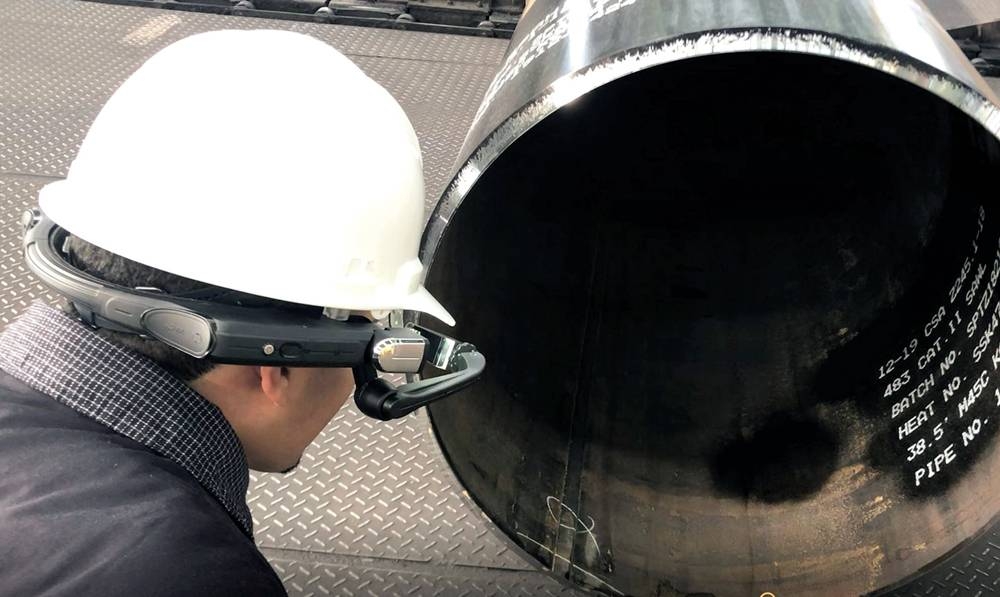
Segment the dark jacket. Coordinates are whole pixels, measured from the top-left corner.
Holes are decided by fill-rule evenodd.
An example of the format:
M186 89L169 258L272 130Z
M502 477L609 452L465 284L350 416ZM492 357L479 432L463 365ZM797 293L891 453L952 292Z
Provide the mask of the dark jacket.
M248 474L244 454L235 433L217 408L152 361L112 343L58 311L36 303L0 335L0 596L260 596L285 595L279 579L254 545L250 515L245 502Z
M219 503L180 466L0 372L0 595L40 596L45 595L193 595L284 595L280 581L249 538L238 527Z

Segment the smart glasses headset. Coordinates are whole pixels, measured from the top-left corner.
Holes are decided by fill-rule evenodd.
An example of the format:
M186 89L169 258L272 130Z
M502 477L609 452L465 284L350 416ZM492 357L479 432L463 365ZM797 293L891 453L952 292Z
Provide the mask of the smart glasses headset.
M73 266L63 248L69 234L38 209L26 211L21 219L24 229L23 248L27 267L44 283L66 297L79 312L83 321L93 327L154 338L190 356L224 364L311 367L352 367L356 388L353 396L360 411L373 418L387 420L402 417L423 406L471 386L485 370L485 358L471 345L416 325L389 328L361 317L343 321L326 317L321 307L277 308L277 302L225 289L214 288L170 296L154 288L129 288L105 282ZM429 366L445 374L395 387L377 373L418 374Z

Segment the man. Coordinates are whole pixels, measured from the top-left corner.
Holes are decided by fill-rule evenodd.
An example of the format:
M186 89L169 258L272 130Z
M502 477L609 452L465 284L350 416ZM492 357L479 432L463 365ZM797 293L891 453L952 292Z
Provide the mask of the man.
M42 211L70 235L53 250L83 277L61 287L74 290L90 280L129 291L136 301L166 297L209 308L274 314L260 333L280 334L281 322L298 321L287 333L340 328L321 321L323 311L341 319L375 310L406 309L426 311L451 324L450 316L420 285L423 269L416 256L424 206L420 154L412 128L393 99L345 58L321 42L293 33L224 31L193 36L156 54L115 93L95 121L65 181L53 183L41 192ZM280 336L247 350L267 364L221 364L203 356L222 345L219 335L201 351L197 311L132 310L128 299L91 300L80 290L65 311L35 304L0 336L0 571L0 594L18 595L282 595L282 584L253 544L251 517L245 501L249 468L271 472L289 471L349 396L357 376L349 367L294 367L304 348ZM320 102L344 120L318 119L301 103ZM153 326L145 317L156 311L169 314L166 325ZM134 314L147 328L128 327ZM224 333L216 321L206 334Z

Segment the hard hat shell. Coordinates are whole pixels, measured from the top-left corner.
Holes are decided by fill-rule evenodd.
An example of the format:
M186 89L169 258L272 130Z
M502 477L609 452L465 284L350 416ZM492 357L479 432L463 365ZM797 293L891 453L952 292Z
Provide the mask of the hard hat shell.
M424 217L422 162L418 140L406 115L390 94L329 45L305 35L279 31L217 31L184 38L155 54L114 93L93 123L65 180L47 185L40 193L40 206L57 224L92 244L151 267L210 284L295 303L354 310L408 309L428 313L453 326L454 320L422 285L424 269L417 256Z

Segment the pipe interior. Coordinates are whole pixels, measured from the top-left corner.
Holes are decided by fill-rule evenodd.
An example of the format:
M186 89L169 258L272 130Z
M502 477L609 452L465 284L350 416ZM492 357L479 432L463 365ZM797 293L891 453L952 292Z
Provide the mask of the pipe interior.
M596 591L637 595L858 594L900 582L980 530L1000 507L993 443L993 335L973 359L992 318L998 216L989 201L998 145L980 126L932 94L888 75L830 59L774 52L700 58L657 67L603 86L547 118L509 147L479 180L454 215L435 253L427 285L460 322L453 333L476 344L489 360L486 375L474 388L431 407L434 426L447 457L472 496L512 539L556 572ZM979 398L960 412L956 403L981 380ZM946 403L941 394L955 377L962 379ZM981 430L964 442L974 418Z

